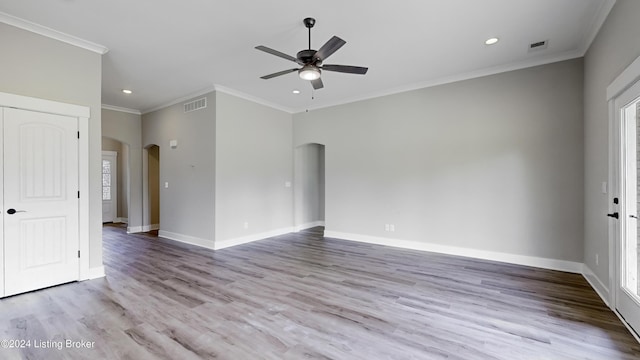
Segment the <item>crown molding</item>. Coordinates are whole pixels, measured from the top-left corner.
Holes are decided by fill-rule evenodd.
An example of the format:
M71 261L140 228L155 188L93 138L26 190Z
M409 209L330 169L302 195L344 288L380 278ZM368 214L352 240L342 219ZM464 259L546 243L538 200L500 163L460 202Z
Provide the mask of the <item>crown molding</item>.
M106 104L102 104L102 109L115 111L133 114L136 115L142 115L141 111L133 109L115 106Z
M278 110L291 114L293 114L294 110L288 107L282 106L278 104L265 100L261 98L250 95L234 89L229 88L216 84L214 86L215 90L223 93L237 97L259 104Z
M222 86L217 84L201 90L168 102L143 111L142 114L146 114L152 112L172 106L203 95L216 91L237 97L259 104L278 110L291 114L293 114L293 110L291 108L285 107L251 95L244 93L240 91Z
M240 91L226 87L217 84L197 92L158 106L143 111L142 115L165 108L211 92L217 91L241 98L256 103L291 114L302 113L309 110L316 110L362 101L396 94L411 91L472 79L512 71L578 58L584 56L583 50L574 50L563 53L546 57L532 59L528 59L515 63L482 69L466 73L406 85L383 91L375 92L334 102L330 102L325 104L313 107L297 108L295 109L280 105Z
M371 93L361 96L351 97L343 100L327 103L313 107L298 108L294 112L295 114L299 113L303 113L309 110L317 110L381 97L427 88L488 76L543 65L582 57L583 53L578 50L574 50L559 54L542 58L528 59L521 61L504 65L482 69L470 72L419 82L381 91Z
M590 47L592 43L595 39L600 30L607 18L610 12L616 3L616 0L606 0L600 4L598 9L588 29L584 34L579 49L583 56L584 56Z
M0 12L0 22L28 31L53 39L103 55L108 52L108 48L104 46L52 29L2 12Z

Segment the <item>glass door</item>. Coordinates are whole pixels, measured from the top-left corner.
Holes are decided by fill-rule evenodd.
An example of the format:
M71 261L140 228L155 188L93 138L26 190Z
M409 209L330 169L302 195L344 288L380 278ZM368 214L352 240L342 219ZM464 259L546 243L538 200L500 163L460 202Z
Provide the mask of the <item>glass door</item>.
M622 94L616 101L616 110L620 126L620 167L621 205L619 237L616 246L616 308L619 313L636 332L640 332L640 303L638 261L638 227L640 226L638 209L640 201L638 186L640 174L638 161L640 161L640 132L638 128L638 116L640 112L640 82Z

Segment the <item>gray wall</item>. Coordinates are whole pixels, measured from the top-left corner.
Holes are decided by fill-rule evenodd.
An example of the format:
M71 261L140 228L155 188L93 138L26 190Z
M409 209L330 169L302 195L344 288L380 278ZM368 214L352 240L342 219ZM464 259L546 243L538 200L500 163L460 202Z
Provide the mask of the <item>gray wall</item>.
M291 228L293 224L293 199L292 188L285 187L285 182L293 182L292 115L287 113L220 92L216 92L216 178L215 182L216 194L216 242L258 234L285 228ZM243 227L246 221L248 228Z
M606 215L608 211L608 195L602 193L600 185L608 180L608 125L609 117L606 96L606 89L617 76L640 55L640 23L637 18L640 13L640 1L628 0L618 0L585 57L584 87L585 137L585 211L585 243L584 262L596 275L604 285L610 288L613 274L609 274L608 221ZM595 254L599 254L599 265L595 263Z
M318 144L305 144L295 148L295 204L294 208L295 214L295 225L305 227L318 222L324 222L325 211L324 206L325 197L324 190L324 154L325 150L324 145Z
M326 230L394 239L399 239L531 256L582 262L583 252L583 65L581 59L567 61L373 99L294 115L294 146L309 143L326 144ZM383 224L395 224L395 233L386 232Z
M142 121L140 115L117 111L102 109L102 133L104 142L104 137L116 140L128 146L123 146L118 156L119 197L118 210L118 216L128 218L128 223L129 227L138 227L142 225L142 148L141 144L142 136Z
M101 55L55 40L4 24L0 22L0 45L2 52L0 59L0 91L4 92L91 107L91 117L89 124L89 185L90 189L89 200L89 250L89 267L96 268L102 266L102 251L101 144Z
M216 114L214 93L210 93L201 97L207 97L207 108L184 114L183 102L163 109L142 115L142 144L144 148L154 144L159 146L160 184L169 183L169 188L160 187L160 230L182 237L196 238L213 246L215 209L214 204L215 162L215 118ZM177 140L178 146L174 149L169 146L171 140Z

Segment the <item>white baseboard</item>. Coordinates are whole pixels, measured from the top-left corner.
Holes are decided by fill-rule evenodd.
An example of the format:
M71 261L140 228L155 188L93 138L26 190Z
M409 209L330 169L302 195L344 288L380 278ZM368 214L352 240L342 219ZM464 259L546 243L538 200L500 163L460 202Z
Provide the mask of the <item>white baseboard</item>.
M639 344L640 342L640 337L635 331L627 322L617 310L618 309L612 308L613 311L622 323L627 329L635 339Z
M325 221L313 221L315 222L311 222L295 226L294 231L297 232L307 229L320 226L325 226Z
M384 238L365 235L345 233L325 230L325 237L334 238L387 246L453 255L508 263L529 266L581 274L583 269L582 263L555 259L513 254L482 250L458 247L414 241Z
M146 225L142 226L142 231L145 232L156 230L158 230L160 229L160 225L158 224L152 224L150 225Z
M143 232L142 228L144 228L141 226L131 226L127 227L127 233L131 234L132 233L136 233Z
M290 233L294 231L294 227L286 227L288 228L283 228L260 233L253 234L237 238L227 239L215 242L214 250L217 250L234 246L248 243L272 237L286 234Z
M611 295L609 290L595 274L586 264L583 264L583 268L582 273L583 276L595 291L609 308L614 309L612 305L609 300Z
M622 323L636 340L640 344L640 338L639 336L620 314L615 307L609 300L611 295L610 291L587 265L583 263L583 270L582 275L603 301L615 314L619 318Z
M128 223L128 218L119 217L114 220L114 223Z
M151 224L153 225L136 226L128 227L127 229L127 233L133 233L146 232L154 230L159 230L160 227L159 224Z
M160 237L192 245L194 245L209 249L214 249L214 241L206 239L191 236L167 231L163 230L159 230L158 235Z
M84 277L80 279L82 281L95 279L105 277L105 270L104 266L100 266L98 267L88 268L87 272Z

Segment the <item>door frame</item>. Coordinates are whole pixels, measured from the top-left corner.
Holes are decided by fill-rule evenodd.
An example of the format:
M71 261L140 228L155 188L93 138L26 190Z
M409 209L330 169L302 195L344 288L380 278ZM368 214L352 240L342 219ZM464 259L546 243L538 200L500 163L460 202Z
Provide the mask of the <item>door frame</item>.
M635 295L625 294L626 291L620 288L627 269L623 269L625 255L624 244L628 241L637 241L637 228L633 228L633 233L629 233L629 218L632 214L628 213L630 206L627 202L629 185L637 189L636 178L632 183L627 182L630 176L637 177L639 172L635 170L633 174L629 174L629 159L636 163L637 152L636 147L638 137L635 131L639 128L636 123L633 138L629 138L629 126L626 116L621 115L628 105L640 98L640 81L638 81L613 99L615 118L613 141L616 147L614 173L614 190L613 195L619 197L619 204L613 204L618 208L612 211L619 214L617 221L613 221L614 244L613 281L611 288L614 300L613 305L614 310L624 317L628 319L627 323L638 333L640 326L639 317L629 315L630 308L640 308L640 303L634 299ZM629 157L630 147L633 153L632 158ZM622 312L626 308L627 318ZM636 210L632 209L634 215L638 214ZM631 201L637 202L637 198ZM634 142L629 145L629 141Z
M2 261L2 266L0 266L0 296L4 296L5 292L5 284L4 265L5 261L4 252L4 214L1 212L5 210L4 208L0 208L0 258ZM4 156L3 152L4 148L4 108L0 107L0 160L2 165L0 167L0 182L4 188L4 173L3 175L4 168L3 164L4 160ZM4 206L4 191L0 191L0 206Z
M102 160L104 160L106 156L112 160L111 183L111 189L112 187L111 196L113 218L112 222L119 222L117 214L118 204L118 192L119 190L117 185L118 179L118 152L114 151L109 151L103 150L102 153ZM104 217L102 222L104 223ZM102 214L104 215L104 210Z
M79 280L85 280L101 276L103 274L97 274L91 271L89 258L90 250L90 240L91 236L89 224L90 224L90 199L89 156L90 152L89 143L89 129L90 109L89 107L30 97L0 92L0 107L11 107L26 110L74 117L78 119L79 138L78 161L79 177L78 181L80 198L78 219L79 227L79 243L81 254L79 265ZM2 246L4 240L1 239Z
M618 212L623 216L628 216L622 207L614 203L614 198L619 198L622 193L622 181L621 174L622 158L621 139L623 129L619 113L617 109L617 100L628 90L640 82L640 56L630 65L607 87L606 98L608 103L609 119L609 183L611 188L609 192L608 203L609 213ZM619 316L623 323L639 342L637 334L623 318L617 309L618 296L617 291L621 276L620 271L619 247L623 229L622 221L609 221L609 307Z

